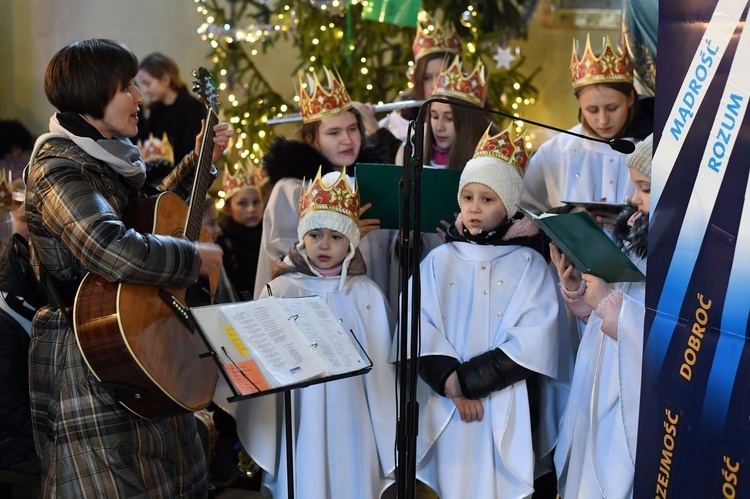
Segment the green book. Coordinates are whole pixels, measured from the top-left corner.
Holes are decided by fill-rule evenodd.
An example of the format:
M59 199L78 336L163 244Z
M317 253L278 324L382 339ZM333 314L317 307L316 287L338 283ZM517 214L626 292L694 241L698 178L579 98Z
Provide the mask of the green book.
M520 209L536 223L581 272L599 277L609 283L620 282L642 282L646 280L643 274L616 244L602 229L587 212L583 211L574 213L562 214L543 214L538 216L522 208Z
M355 174L360 194L361 205L372 203L372 207L363 214L363 218L381 219L381 228L390 229L399 229L399 217L402 199L401 181L403 177L403 167L399 165L383 164L355 164ZM457 196L461 171L424 167L422 175L421 211L421 231L427 233L443 227L439 221L444 220L452 223L455 219L455 214L459 212Z

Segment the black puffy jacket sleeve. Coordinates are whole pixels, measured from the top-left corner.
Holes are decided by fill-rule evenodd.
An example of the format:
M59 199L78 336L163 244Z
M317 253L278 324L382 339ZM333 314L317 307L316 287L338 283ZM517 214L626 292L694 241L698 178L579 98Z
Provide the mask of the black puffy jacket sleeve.
M528 378L535 373L516 363L499 348L496 348L476 356L460 364L456 370L463 396L470 399L477 399L487 397L491 392L500 390L517 382Z
M441 396L445 396L445 382L450 375L457 369L460 364L458 360L453 357L438 355L420 357L419 362L419 376L436 392Z

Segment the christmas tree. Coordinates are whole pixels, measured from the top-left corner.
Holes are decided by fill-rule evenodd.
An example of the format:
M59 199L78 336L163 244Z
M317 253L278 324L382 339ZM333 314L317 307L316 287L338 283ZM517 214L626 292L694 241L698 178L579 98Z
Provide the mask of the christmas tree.
M198 11L205 16L205 21L198 29L199 34L210 44L214 66L211 70L224 97L222 108L226 119L235 127L237 138L226 159L233 165L246 160L259 165L262 153L274 136L274 128L265 123L269 119L297 111L294 96L280 93L268 81L254 59L258 54L272 52L281 40L291 43L299 54L296 71L315 71L324 66L338 70L353 100L367 102L390 102L411 85L405 73L412 64L411 47L416 28L364 19L362 13L388 1L342 0L196 0ZM525 38L527 24L538 0L478 0L468 6L465 1L423 0L421 14L453 21L464 42L464 65L471 68L480 57L490 71L488 106L519 115L521 107L534 103L538 93L530 82L539 68L527 73L522 70L525 60L518 49L510 46L514 39ZM399 0L399 4L414 3L414 0Z

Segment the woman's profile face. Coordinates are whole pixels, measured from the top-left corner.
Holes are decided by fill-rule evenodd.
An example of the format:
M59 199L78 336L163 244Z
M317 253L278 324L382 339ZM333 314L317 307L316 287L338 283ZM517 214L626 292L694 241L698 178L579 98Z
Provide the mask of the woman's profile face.
M323 118L320 123L314 147L335 167L349 166L354 164L359 154L362 142L362 138L356 116L351 112L345 112L337 116Z
M138 131L138 126L140 106L144 101L142 93L135 84L135 80L131 79L125 89L121 89L114 95L105 108L103 118L99 119L94 119L88 116L87 119L103 136L110 139L115 136L128 138L136 135Z
M578 98L585 127L597 137L607 139L618 137L626 126L630 109L634 103L634 94L626 95L612 88L601 85L595 84L581 88Z

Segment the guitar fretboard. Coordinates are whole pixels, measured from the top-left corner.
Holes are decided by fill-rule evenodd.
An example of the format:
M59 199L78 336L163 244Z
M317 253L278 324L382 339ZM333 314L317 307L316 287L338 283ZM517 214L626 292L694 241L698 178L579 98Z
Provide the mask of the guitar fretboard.
M190 201L188 215L184 233L186 238L191 241L197 241L200 235L206 195L212 182L211 174L214 132L213 128L218 122L218 118L214 112L209 109L206 123L206 130L203 138Z

